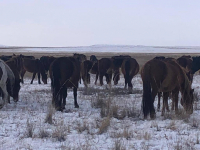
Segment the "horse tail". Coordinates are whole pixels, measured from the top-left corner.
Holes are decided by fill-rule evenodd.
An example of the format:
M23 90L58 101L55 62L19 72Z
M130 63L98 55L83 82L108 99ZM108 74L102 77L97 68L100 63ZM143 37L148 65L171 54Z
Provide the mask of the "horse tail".
M141 75L142 73L143 87L143 93L142 102L143 110L144 118L146 118L149 113L151 113L152 108L153 104L153 101L151 93L151 86L150 79L151 81L150 74L150 69L151 69L150 65L146 64L143 69Z

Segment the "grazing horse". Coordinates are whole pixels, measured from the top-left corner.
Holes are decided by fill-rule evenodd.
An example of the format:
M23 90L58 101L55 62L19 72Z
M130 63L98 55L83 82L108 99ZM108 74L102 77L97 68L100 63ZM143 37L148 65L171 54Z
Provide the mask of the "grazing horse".
M22 70L20 72L21 82L24 83L24 82L23 78L26 72L25 68L24 70L23 60L24 58L28 59L35 60L35 57L33 56L26 56L21 54L19 55L22 59Z
M13 88L13 92L12 94L10 84L7 84L7 89L10 96L14 98L12 99L16 102L17 102L19 98L19 94L20 88L21 87L20 84L21 81L19 71L17 68L18 68L18 64L16 63L15 59L11 59L7 61L6 62L6 63L12 71L15 77L15 82Z
M90 73L92 74L96 74L95 84L95 86L98 78L98 64L97 62L93 62L89 60L87 60L81 63L81 77L84 83L85 87L87 87L87 84L90 84Z
M100 84L102 87L103 83L103 76L107 77L106 78L106 81L109 86L111 87L111 83L112 77L113 69L115 70L114 68L113 59L109 58L103 58L99 60L98 63L98 69Z
M154 103L155 96L156 96L158 92L163 92L163 96L164 102L167 102L168 97L167 93L172 92L172 96L173 100L175 103L175 108L176 114L178 111L178 95L180 90L182 96L182 100L181 103L188 114L192 114L193 112L193 91L195 91L191 89L191 84L186 74L183 70L175 61L170 63L158 60L149 60L143 67L141 71L141 75L143 82L143 96L142 100L143 108L144 118L147 118L147 116L150 112L150 116L152 119L155 118L155 111L153 103Z
M131 58L131 56L127 55L120 55L118 56L114 56L111 58L113 61L114 69L113 67L114 71L114 76L113 77L114 85L117 85L119 80L120 80L120 73L119 69L120 69L124 60L127 59Z
M163 56L155 56L157 57L154 58L152 59L163 60L166 58Z
M38 74L38 83L41 84L40 77L40 73L42 76L42 80L44 84L47 84L47 75L45 71L45 69L43 65L39 59L35 59L23 58L23 66L24 70L29 72L33 73L32 80L31 79L31 84L32 84L36 74Z
M42 56L40 59L40 61L44 67L46 72L50 71L49 70L50 65L56 58L52 56Z
M53 97L52 100L52 104L55 106L56 110L63 111L61 110L65 109L67 93L67 89L71 87L72 89L73 87L74 101L75 108L79 108L79 106L77 102L77 93L78 83L80 76L80 64L78 60L72 57L61 57L59 58L58 58L51 64L49 72L50 73L51 83L51 88Z
M90 57L90 61L95 62L93 63L98 62L98 60L95 55L91 55Z
M200 68L200 56L195 56L197 57L192 57L193 60L191 69L191 73L194 74L196 73L194 72L197 72Z
M12 55L10 56L1 55L0 58L1 60L6 61L10 59L11 57L12 59Z
M15 77L12 71L8 65L2 60L0 60L0 86L2 94L3 104L1 101L0 106L1 109L3 107L5 103L10 102L10 96L13 96L14 100L18 101L18 93L16 97L15 92L18 92L13 90L15 90Z
M191 73L192 67L192 61L191 56L183 56L179 58L178 57L177 61L179 65L188 70L188 74L190 79L191 79L191 83L193 80L193 74Z
M82 54L74 53L73 56L75 58L81 62L86 61L84 60L88 60L87 59L86 55Z
M127 83L128 84L128 88L131 93L132 89L133 86L131 82L133 78L139 71L139 65L137 61L133 58L128 58L124 60L122 64L121 69L125 79L125 85L124 89L125 88L127 87Z

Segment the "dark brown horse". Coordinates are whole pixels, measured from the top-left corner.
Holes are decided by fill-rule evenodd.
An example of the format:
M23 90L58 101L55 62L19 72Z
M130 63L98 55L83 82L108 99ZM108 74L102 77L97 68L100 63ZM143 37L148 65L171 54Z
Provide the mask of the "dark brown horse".
M109 86L111 87L111 82L112 78L113 70L115 70L114 68L113 59L109 58L103 58L99 60L98 63L98 69L100 84L102 87L103 83L103 76L107 77L106 78L106 81Z
M87 60L82 63L81 64L81 77L84 83L85 87L87 87L87 84L90 84L90 73L92 74L96 74L95 84L96 84L98 77L98 64L97 62L93 62L89 60Z
M132 57L128 55L118 55L120 56L115 56L111 57L112 61L113 61L113 65L114 75L113 77L114 85L118 84L118 82L120 79L120 70L119 70L122 66L123 61L126 59L128 59Z
M39 59L35 59L23 58L23 67L25 71L27 71L31 73L33 73L32 80L31 79L31 84L32 84L36 74L38 74L38 83L41 84L40 77L40 73L42 76L42 80L44 84L47 84L47 75L45 71L45 69L43 65Z
M98 60L95 55L91 55L90 57L90 61L95 62L93 63L98 62Z
M16 68L15 70L15 65L13 68L11 64L10 68L3 60L0 60L0 91L3 101L3 103L0 103L0 110L4 105L4 104L8 102L10 103L10 96L13 97L14 101L17 102L18 100L18 96L20 88L20 84L19 73L18 75ZM12 71L11 69L12 67Z
M6 64L9 66L13 73L15 77L15 82L13 87L12 87L8 86L11 84L7 84L7 90L11 97L13 97L13 99L16 103L18 101L19 97L19 92L21 87L20 84L21 81L18 69L17 69L19 64L16 63L15 59L11 59L7 61L6 60ZM13 88L13 92L11 92L11 89ZM9 80L8 82L10 82Z
M191 56L183 56L179 58L178 57L177 61L179 64L179 65L188 70L188 74L190 79L191 79L191 83L193 80L193 74L191 73L192 71L192 61Z
M77 102L77 93L78 83L80 76L80 64L78 60L72 57L61 57L59 58L58 58L51 64L49 72L50 73L51 83L51 88L53 97L52 100L52 104L55 106L56 110L63 111L61 110L65 109L67 93L67 89L69 88L73 88L74 100L74 102L75 108L79 108L79 106Z
M49 70L50 65L56 58L52 56L42 56L40 59L40 61L44 67L46 72L46 74Z
M137 61L135 60L137 59L132 58L128 58L124 60L122 64L121 69L125 79L125 87L123 88L127 88L127 83L128 85L129 92L133 91L132 90L133 85L132 84L131 82L133 78L139 71L139 65Z
M80 62L82 62L86 60L87 60L87 59L86 55L77 53L74 53L73 56L75 58Z
M164 102L167 102L168 96L166 93L172 92L172 96L173 100L175 103L175 111L178 112L178 95L179 91L181 92L182 96L182 103L181 103L188 114L194 113L193 112L193 91L191 88L191 84L186 74L183 70L175 61L170 63L158 60L149 60L143 67L141 71L141 75L143 82L143 97L142 101L143 107L144 118L147 118L147 116L150 112L150 117L153 118L155 117L155 111L153 103L154 103L155 96L156 96L158 92L163 92L163 96Z
M33 56L27 56L20 54L19 56L21 57L22 61L22 69L20 71L21 82L24 83L24 79L23 79L26 72L26 70L24 68L23 60L24 58L28 59L35 60L35 57Z

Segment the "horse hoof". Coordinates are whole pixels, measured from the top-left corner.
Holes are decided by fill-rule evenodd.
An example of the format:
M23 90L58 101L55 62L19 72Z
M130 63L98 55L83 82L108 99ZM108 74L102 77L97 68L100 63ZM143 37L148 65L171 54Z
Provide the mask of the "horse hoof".
M75 105L75 108L79 108L79 105Z
M157 118L156 117L156 114L154 113L152 114L150 114L150 118L153 119Z

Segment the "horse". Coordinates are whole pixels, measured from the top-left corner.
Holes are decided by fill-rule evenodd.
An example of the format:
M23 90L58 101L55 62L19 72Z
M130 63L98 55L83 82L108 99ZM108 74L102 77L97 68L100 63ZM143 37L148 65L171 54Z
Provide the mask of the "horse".
M121 66L121 70L124 76L125 80L125 88L124 86L125 90L127 88L127 84L128 84L128 88L131 93L132 89L133 86L131 82L133 78L139 71L139 65L137 61L135 60L137 59L131 58L126 58L128 59L124 59ZM117 84L119 79L120 78L116 76L114 82L114 84Z
M150 116L152 119L155 118L155 111L153 103L154 103L155 96L156 96L158 92L163 92L163 102L167 102L169 92L172 92L172 96L173 100L175 103L175 111L177 114L178 110L178 95L180 90L182 97L181 103L185 109L186 113L191 114L193 113L193 89L191 89L191 83L188 79L187 75L186 74L183 70L175 61L170 63L154 59L149 61L143 66L143 67L141 71L141 75L143 83L143 94L142 103L144 116L145 120L150 112ZM164 106L166 106L165 103Z
M10 56L1 55L0 58L1 60L6 61L12 58L12 55Z
M45 71L45 69L43 65L39 59L35 59L23 58L23 66L24 70L29 72L33 73L32 79L30 84L32 84L36 74L38 75L38 83L41 84L40 77L40 73L42 76L42 80L44 84L47 84L47 75Z
M100 83L101 87L103 84L103 76L104 76L106 77L106 81L109 86L111 87L111 82L112 78L113 70L117 70L115 69L114 68L113 59L109 58L101 58L98 62L98 71Z
M96 74L95 84L95 86L98 78L98 64L97 62L93 62L89 60L85 60L85 61L81 63L81 77L84 83L85 87L87 87L87 84L90 84L90 73L92 74Z
M82 54L74 53L73 56L75 58L81 62L86 61L84 60L88 60L87 59L86 55Z
M61 58L57 58L55 61L54 60L50 66L50 70L49 70L51 81L51 89L53 97L52 98L52 104L54 105L55 109L59 111L63 111L63 109L65 109L67 93L67 89L71 87L72 89L73 87L74 101L75 108L79 108L79 106L77 102L77 93L78 83L80 76L80 64L78 60L72 57L59 57Z
M49 70L50 65L56 58L52 56L42 56L40 59L40 61L44 67L45 69L46 74Z
M90 61L94 62L94 63L98 62L98 60L95 55L91 55L90 57Z
M21 81L19 72L18 67L19 64L17 63L15 59L11 58L10 60L6 61L6 63L12 71L15 77L15 82L13 88L13 92L12 94L10 84L7 84L7 90L10 96L13 97L14 102L17 102L19 98L19 92L21 87L20 85ZM14 57L14 58L18 58L16 57L18 56Z
M111 58L113 62L114 66L113 70L114 68L114 76L113 77L114 85L117 85L119 80L120 80L120 73L119 69L120 69L124 60L127 59L131 58L131 56L127 55L118 55L120 56L115 56L111 57Z
M197 72L200 68L200 56L195 56L197 57L192 57L193 63L192 61L191 74L193 74L194 76L195 72Z
M190 55L188 56L183 55L183 56L178 58L177 61L179 64L179 65L188 70L189 73L188 73L190 77L189 78L191 79L191 83L193 80L193 76L191 72L192 68L192 62L193 62Z
M28 59L35 60L35 57L33 56L27 56L20 54L19 56L21 57L22 61L22 67L20 71L20 75L22 84L24 83L24 79L23 79L26 72L25 68L24 70L23 60L24 58Z
M157 56L152 59L163 60L165 59L165 56Z
M10 96L12 96L14 100L14 101L18 101L18 95L19 91L16 87L17 84L15 82L15 76L9 66L2 60L0 60L0 86L2 94L2 97L3 103L0 104L0 109L6 104L4 103L10 102Z

